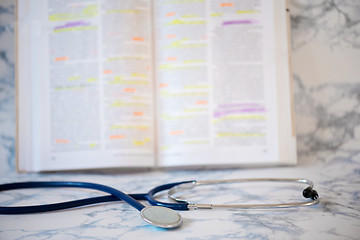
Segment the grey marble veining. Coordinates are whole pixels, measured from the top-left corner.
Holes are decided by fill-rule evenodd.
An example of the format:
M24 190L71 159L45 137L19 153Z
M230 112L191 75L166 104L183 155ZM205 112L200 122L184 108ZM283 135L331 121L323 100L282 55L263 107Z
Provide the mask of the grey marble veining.
M293 0L291 2L291 20L293 47L296 50L311 42L320 36L330 48L334 48L339 47L360 48L360 38L359 34L360 30L360 25L359 4L357 0L349 0L345 1L339 0L315 1Z
M15 147L15 57L14 20L14 1L2 1L0 4L0 147L1 171L14 171Z
M0 182L44 180L59 180L94 181L112 186L128 192L143 192L154 186L167 182L195 179L213 179L257 177L304 177L313 180L321 198L320 205L289 210L209 211L195 211L181 212L184 219L183 226L179 229L167 231L150 226L141 219L136 211L124 204L113 203L45 214L10 216L0 215L0 239L173 239L360 239L360 233L360 1L354 0L290 0L292 40L292 62L299 164L295 167L287 168L246 169L202 171L177 171L130 173L66 173L44 174L16 174L14 165L15 145L15 99L14 0L2 0L0 4ZM37 190L6 192L0 195L0 205L6 205L10 203L23 204L36 204L96 195L94 192L66 190L55 191ZM202 198L211 201L219 200L217 195L207 192ZM272 189L282 196L288 196L285 189ZM259 195L256 199L267 201L266 196ZM242 193L246 197L253 196L244 189Z

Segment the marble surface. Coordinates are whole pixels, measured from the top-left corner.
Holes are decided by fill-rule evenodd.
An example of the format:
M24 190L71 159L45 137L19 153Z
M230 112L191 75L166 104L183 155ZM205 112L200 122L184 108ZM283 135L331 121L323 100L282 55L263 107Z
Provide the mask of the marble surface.
M193 211L181 212L184 222L181 228L170 230L162 230L145 223L134 209L122 203L114 203L51 213L10 216L0 215L0 239L177 239L360 239L360 233L360 13L360 2L355 0L318 0L314 1L298 0L290 0L292 39L292 55L299 165L295 167L280 168L191 171L164 171L121 173L63 173L41 174L16 174L14 164L15 140L14 21L14 0L1 0L0 5L0 182L44 180L67 180L99 182L130 192L143 192L161 183L194 179L217 179L253 177L303 177L313 180L322 200L319 205L289 210L205 211ZM59 190L55 191L40 189L2 193L0 197L0 205L54 202L97 194L90 191ZM299 199L295 192L288 193L286 188L275 189L269 188L260 189L259 195L254 195L245 187L241 192L243 197L265 201L276 197L267 193L277 191L275 195L291 199ZM202 196L210 201L220 200L222 196L212 194L217 191L203 191Z

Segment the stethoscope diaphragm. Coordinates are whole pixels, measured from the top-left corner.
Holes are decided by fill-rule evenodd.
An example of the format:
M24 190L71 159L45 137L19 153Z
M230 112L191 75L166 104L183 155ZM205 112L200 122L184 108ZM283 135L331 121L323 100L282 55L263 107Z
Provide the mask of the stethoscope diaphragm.
M182 221L182 219L181 215L177 212L171 209L166 207L156 206L150 206L143 208L140 213L143 219L147 222L155 226L163 228L175 228L181 225Z

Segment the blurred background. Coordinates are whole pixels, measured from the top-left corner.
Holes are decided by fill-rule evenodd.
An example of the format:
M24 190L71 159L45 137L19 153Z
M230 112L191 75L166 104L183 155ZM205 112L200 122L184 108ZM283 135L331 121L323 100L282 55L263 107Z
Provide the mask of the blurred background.
M330 169L338 177L351 175L356 178L360 175L360 1L356 0L289 0L291 19L292 64L298 150L298 167ZM15 0L0 0L0 177L15 171L15 127L16 123L15 110L15 9Z

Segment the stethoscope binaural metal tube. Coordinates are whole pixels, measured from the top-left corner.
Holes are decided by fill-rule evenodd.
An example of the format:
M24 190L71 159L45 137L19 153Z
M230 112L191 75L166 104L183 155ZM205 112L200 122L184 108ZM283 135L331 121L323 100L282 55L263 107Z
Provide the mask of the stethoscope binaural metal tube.
M184 204L188 204L187 207L189 210L206 209L226 208L227 209L259 209L280 208L284 208L306 206L310 206L319 203L319 198L317 192L313 188L314 185L312 181L305 179L281 178L249 178L245 179L238 179L218 180L198 181L194 181L177 185L171 188L168 192L168 197L180 203ZM183 191L192 189L197 186L206 185L220 184L225 183L245 183L252 182L292 182L306 184L309 186L303 191L303 195L305 198L309 198L313 199L309 201L293 202L285 203L263 204L209 204L191 203L187 200L180 197L174 196Z

